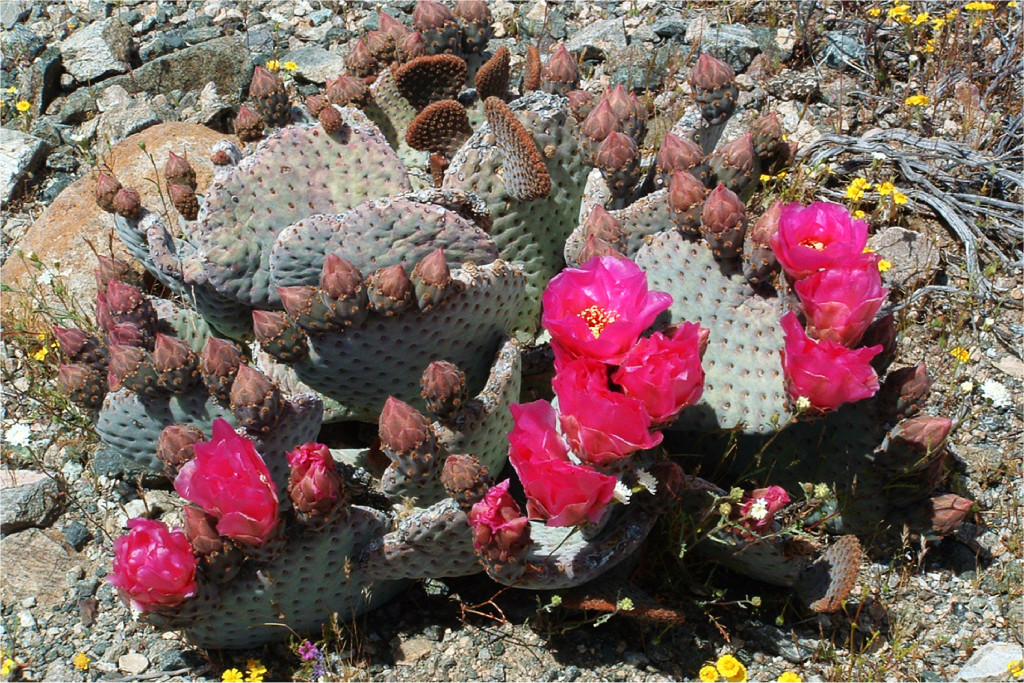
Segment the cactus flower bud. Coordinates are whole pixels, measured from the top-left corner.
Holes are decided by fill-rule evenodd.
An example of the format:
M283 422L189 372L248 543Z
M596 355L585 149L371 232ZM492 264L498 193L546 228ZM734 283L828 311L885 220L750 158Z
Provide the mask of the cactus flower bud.
M172 204L182 217L190 221L196 219L199 211L199 204L194 189L188 185L175 183L168 186L168 190Z
M450 22L454 22L454 17L448 7L441 3L434 0L418 0L413 12L413 25L416 30L421 32L433 29L440 29Z
M955 494L944 494L932 498L930 502L932 511L932 528L934 532L941 536L951 533L959 527L973 509L974 502Z
M119 259L101 255L97 255L98 267L93 270L97 285L97 290L106 291L107 283L111 280L119 280L123 282L127 282L137 277L135 273L131 270L127 263Z
M316 94L307 96L305 100L306 106L308 110L313 117L318 117L319 113L327 106L328 102L327 98L323 95ZM328 88L331 82L328 78Z
M560 44L549 58L542 71L542 79L543 89L547 92L563 95L579 85L579 71L575 60L564 44Z
M317 117L320 123L326 132L330 134L342 132L346 125L340 111L333 106L327 106L322 109Z
M637 145L630 136L613 130L604 140L599 147L596 157L596 164L600 169L623 170L639 163L639 151Z
M464 454L450 454L445 460L441 475L441 479L446 491L465 510L484 498L492 483L487 468L481 464L475 456Z
M707 53L702 53L692 69L690 77L690 84L697 89L707 91L715 90L726 87L735 80L735 73L729 65Z
M445 254L442 248L438 248L422 259L414 268L410 278L414 286L418 307L423 310L427 310L444 299L450 290L453 282Z
M504 564L523 552L530 542L530 527L528 519L508 492L510 481L506 479L489 490L482 500L474 504L467 516L473 531L473 542L475 550L488 561Z
M914 366L899 369L889 373L880 391L880 399L885 409L889 414L901 417L909 417L919 412L920 406L930 393L931 382L925 363L923 362Z
M288 487L288 491L295 508L304 515L324 515L334 509L344 498L344 482L328 447L318 443L305 443L286 454L291 470Z
M269 70L263 66L257 65L254 69L253 75L249 89L249 97L257 99L270 97L282 88L283 84L280 78L276 73Z
M119 386L125 386L134 390L139 390L146 383L143 378L152 373L152 358L144 349L134 346L111 344L109 348L110 359L109 364L109 371L116 379Z
M114 541L114 557L112 571L105 579L117 588L120 595L136 609L143 612L177 605L199 592L195 581L197 562L186 535L180 530L171 530L162 522L139 518L128 520L129 533Z
M492 21L492 15L487 3L483 0L461 0L455 3L454 15L465 20L467 22L483 24L490 24Z
M376 61L372 56L366 43L363 38L359 38L353 44L345 60L346 68L358 77L365 77L373 74L377 66Z
M753 243L759 246L769 247L774 236L778 231L779 223L779 219L782 209L782 203L779 201L775 201L764 214L755 221L751 228L749 233Z
M585 263L595 258L602 257L617 257L622 258L623 254L616 246L600 238L593 235L588 235L577 257L578 263Z
M65 357L74 362L93 362L102 357L98 340L88 335L84 331L74 328L65 328L55 325L53 332Z
M662 180L662 185L675 171L688 171L702 163L704 155L699 146L691 140L668 132L663 139L656 160L656 170Z
M952 420L943 417L919 416L905 420L897 425L891 432L890 437L895 440L905 442L920 453L933 453L942 448L952 427Z
M358 268L349 261L334 254L327 254L323 266L319 283L320 288L330 297L334 299L350 299L357 295L363 288L363 277Z
M678 170L672 173L669 182L669 192L668 197L670 206L672 210L681 214L688 214L694 209L698 208L702 209L707 195L707 191L703 184L687 171Z
M211 336L209 337L200 357L200 371L204 382L209 392L224 401L229 400L230 390L242 361L242 354L237 345L232 342Z
M137 325L133 323L123 323L113 325L107 333L108 344L117 345L133 346L144 348L147 341L146 337Z
M368 295L370 308L383 315L392 315L406 308L412 304L414 295L413 285L401 264L394 265L381 268L371 275L368 282Z
M175 337L158 333L156 337L153 354L153 361L154 369L157 373L159 385L173 392L181 392L191 387L199 378L198 359L187 343Z
M165 466L173 479L182 466L194 457L194 444L205 440L203 433L197 428L191 425L179 424L171 424L162 430L157 442L156 456Z
M379 437L383 447L398 453L404 453L411 452L430 438L431 434L429 421L418 411L408 404L390 395L382 410L379 420Z
M597 143L601 142L612 132L621 130L621 124L606 99L602 99L593 109L581 124L580 132L587 138Z
M226 420L219 418L213 422L211 440L194 444L195 457L183 466L174 482L175 489L182 498L197 505L217 519L216 528L219 534L244 544L258 546L269 540L277 527L279 507L276 488L266 464L249 439L238 435ZM245 380L241 371L235 385Z
M585 219L585 233L588 237L593 236L611 245L624 247L624 231L619 221L600 205L595 205Z
M196 172L186 159L170 151L168 154L168 159L165 165L164 172L166 179L169 184L176 184L185 185L194 191L196 188Z
M104 291L100 290L97 294L95 315L97 324L103 331L108 331L113 327L115 323L111 315L108 303L107 297Z
M264 123L262 117L244 104L239 106L238 112L235 119L234 125L236 134L242 142L249 142L256 141L262 138L263 134Z
M281 413L283 402L280 390L263 374L247 365L240 365L230 392L230 408L239 423L255 431L266 432L277 420Z
M711 246L716 258L729 259L738 257L742 251L746 225L744 204L734 192L720 184L707 197L701 215L701 231Z
M449 361L439 360L428 365L421 378L422 396L426 402L426 406L428 411L443 418L451 418L462 408L468 396L465 373L457 366Z
M95 188L95 196L98 206L103 210L109 213L115 212L114 198L122 188L121 184L114 178L101 172L98 173Z
M294 362L306 357L309 349L307 339L299 329L291 323L287 314L280 311L268 311L254 310L252 313L254 333L262 348L276 359L286 363Z
M407 61L409 61L428 54L428 45L422 34L418 31L414 31L407 35L400 45L400 49L404 54Z
M85 363L74 363L70 364L60 364L58 368L58 381L66 395L79 405L88 410L99 410L107 389L105 372L101 368Z
M142 208L140 195L136 190L129 188L122 188L115 195L113 201L114 212L125 218L136 219L141 215Z
M107 301L111 315L116 316L128 314L142 306L145 299L141 291L137 288L117 280L110 280L106 291Z
M411 33L410 29L401 22L384 12L379 10L378 15L378 30L383 33L392 37L399 44Z
M198 507L191 505L184 505L182 509L183 530L192 548L200 555L208 555L223 551L224 543L216 529L217 518Z
M860 340L860 346L881 346L881 352L872 360L872 365L878 373L883 373L895 357L897 337L897 333L894 314L890 313L877 319L868 326Z
M350 104L363 105L367 103L370 96L370 92L366 85L360 80L340 73L335 80L328 79L324 97L328 103L340 106L346 106Z

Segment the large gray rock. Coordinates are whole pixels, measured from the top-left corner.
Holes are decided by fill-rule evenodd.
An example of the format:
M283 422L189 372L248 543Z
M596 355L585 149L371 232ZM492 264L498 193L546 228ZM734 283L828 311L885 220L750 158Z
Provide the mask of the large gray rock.
M51 524L62 511L62 495L56 480L41 472L25 470L0 470L0 534L6 535L31 527L45 527Z
M46 44L44 40L29 29L23 24L19 23L0 34L0 48L7 59L14 61L22 61L27 63L34 59L37 55L45 49Z
M889 227L873 235L868 242L868 246L891 265L881 276L886 285L899 287L905 291L911 291L930 282L935 275L940 265L940 252L934 241L925 234L898 227Z
M63 541L59 532L52 530L45 531L33 528L3 538L0 542L0 555L8 559L0 564L0 593L7 604L13 604L29 597L35 597L38 610L45 611L65 602L67 588L65 582L66 573L75 566L82 566L88 563L84 554L71 551Z
M293 73L294 76L300 79L321 85L329 78L334 79L340 74L346 72L344 60L341 56L330 52L320 47L304 47L287 52L282 57L280 62L294 61L297 67Z
M978 648L960 670L955 680L960 681L999 681L1012 680L1009 675L1008 664L1012 662L1024 659L1024 651L1020 644L1007 642L990 642Z
M130 51L132 35L131 27L115 18L90 24L76 32L63 41L60 46L65 69L78 81L82 83L95 81L109 75L127 73L130 68Z
M584 60L603 60L613 50L626 48L627 40L622 21L616 18L593 22L587 25L573 35L566 43L566 48L574 55L578 55Z
M48 146L42 139L10 128L2 128L0 132L0 201L6 203L23 189L23 185L31 173L39 167L44 160Z
M111 146L133 134L161 122L161 118L145 97L133 98L122 86L114 85L104 89L97 103L102 113L97 131L97 137L104 146Z
M826 32L822 48L822 52L826 65L835 69L854 69L855 65L864 63L867 53L866 46L858 37L839 31Z
M705 20L693 20L686 30L686 42L691 44L700 40L700 52L706 52L725 62L738 73L744 71L756 55L761 52L761 48L751 30L745 26L737 24L724 24L710 23Z
M19 96L32 103L34 112L45 112L50 103L58 96L61 88L60 79L63 68L61 52L58 46L52 45L45 48L41 54L34 58L27 68L22 70L19 79Z
M4 2L0 2L0 24L6 29L10 29L18 22L26 18L30 12L32 3L27 0L7 0Z

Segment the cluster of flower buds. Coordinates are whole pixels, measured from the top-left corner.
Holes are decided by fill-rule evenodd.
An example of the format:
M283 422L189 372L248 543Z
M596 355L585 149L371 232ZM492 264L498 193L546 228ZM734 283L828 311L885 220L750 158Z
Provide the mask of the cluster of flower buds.
M553 279L544 294L542 323L552 336L556 373L553 383L559 408L544 400L511 406L515 425L509 436L511 462L525 488L528 518L545 520L548 526L570 526L600 521L616 493L617 477L609 472L622 470L631 454L656 446L663 437L656 427L670 422L685 408L701 398L704 380L701 357L708 333L695 324L687 323L646 337L642 335L673 301L667 293L648 291L646 276L632 261L612 255L593 258L579 269L567 269ZM478 504L472 517L477 540L494 538L498 529L519 519L519 509L504 495L494 494Z
M855 348L867 338L878 336L866 334L889 292L881 284L877 255L865 251L867 236L867 222L853 219L842 205L819 202L805 207L795 203L782 207L776 232L770 239L773 252L793 284L801 302L801 311L806 319L806 331L794 311L788 313L780 320L786 336L783 363L789 397L795 402L805 399L813 412L822 413L834 410L843 404L873 396L879 389L878 377L870 361L884 349L884 344Z

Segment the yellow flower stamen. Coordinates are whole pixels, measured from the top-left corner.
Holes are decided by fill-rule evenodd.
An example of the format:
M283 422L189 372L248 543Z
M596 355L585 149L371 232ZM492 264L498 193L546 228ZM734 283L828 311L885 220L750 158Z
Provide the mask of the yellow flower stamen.
M612 323L620 317L619 313L615 311L606 311L595 304L582 311L577 315L586 322L594 338L597 339L608 324Z

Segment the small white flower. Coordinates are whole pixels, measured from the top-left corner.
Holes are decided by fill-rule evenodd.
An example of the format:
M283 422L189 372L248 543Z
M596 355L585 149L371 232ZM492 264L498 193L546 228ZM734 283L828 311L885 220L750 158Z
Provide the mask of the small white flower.
M883 152L872 152L872 159L883 162L887 160L887 155Z
M961 392L965 394L970 394L974 389L974 384L970 379L961 383L960 388Z
M995 324L995 320L990 317L986 317L983 322L982 327L982 331L987 331L991 329Z
M47 271L38 276L38 282L43 285L47 286L51 284L53 280L53 272Z
M814 497L817 498L823 499L828 497L830 493L830 490L827 484L819 483L814 486L813 493Z
M750 509L749 516L755 520L761 521L766 517L768 512L766 498L757 498L754 502Z
M29 445L31 437L31 430L29 426L23 423L19 423L5 431L4 438L10 445L23 447Z
M654 476L645 470L641 469L637 469L637 476L638 484L652 494L655 494L657 490L657 481Z
M617 480L615 486L613 495L613 499L625 504L629 502L632 493L631 489L624 484L621 480Z
M796 402L796 407L799 412L807 411L811 406L810 398L803 396L799 396Z
M916 54L910 54L908 58L908 62L912 65L916 64L917 63L919 58L918 58Z
M996 380L988 379L982 383L981 390L983 397L991 401L993 406L997 408L1007 407L1011 405L1011 400L1006 386Z

